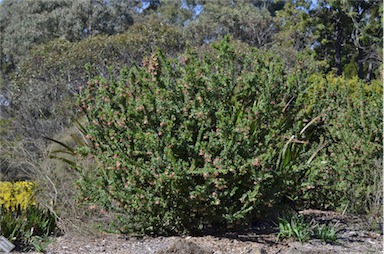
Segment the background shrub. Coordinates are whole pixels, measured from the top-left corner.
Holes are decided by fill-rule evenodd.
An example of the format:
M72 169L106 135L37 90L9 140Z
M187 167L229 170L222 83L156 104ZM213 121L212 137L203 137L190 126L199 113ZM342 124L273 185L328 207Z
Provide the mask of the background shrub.
M370 84L365 83L356 79L346 79L342 77L335 77L330 74L324 77L317 74L310 76L308 89L301 93L296 105L301 107L300 115L305 119L314 119L308 131L316 132L317 139L314 143L312 153L317 155L305 162L310 166L303 182L303 191L301 197L306 207L312 207L331 210L336 209L357 213L364 213L375 210L377 216L382 210L382 175L381 171L383 158L382 149L382 88L381 83L375 81Z

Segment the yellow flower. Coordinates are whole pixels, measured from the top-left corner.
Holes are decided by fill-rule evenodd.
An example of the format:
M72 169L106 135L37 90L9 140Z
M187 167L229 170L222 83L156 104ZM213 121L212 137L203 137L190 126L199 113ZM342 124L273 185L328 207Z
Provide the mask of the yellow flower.
M19 206L24 209L31 205L36 205L34 197L34 191L37 187L36 184L30 181L20 181L15 183L7 182L0 182L0 206L4 207L7 209L15 210Z

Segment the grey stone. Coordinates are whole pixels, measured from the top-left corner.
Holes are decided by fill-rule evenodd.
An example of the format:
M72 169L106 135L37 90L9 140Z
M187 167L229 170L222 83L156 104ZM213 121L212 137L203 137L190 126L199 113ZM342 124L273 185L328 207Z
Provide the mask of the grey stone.
M156 254L212 254L213 252L205 250L205 249L194 243L183 239L179 239L166 249L162 250L156 252Z

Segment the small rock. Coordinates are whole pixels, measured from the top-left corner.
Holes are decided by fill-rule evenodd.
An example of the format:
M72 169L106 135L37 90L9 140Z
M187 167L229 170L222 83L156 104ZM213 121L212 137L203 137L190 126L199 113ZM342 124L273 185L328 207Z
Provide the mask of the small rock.
M262 248L255 248L257 249L253 249L248 252L250 254L267 254L267 252Z
M187 240L180 239L176 241L168 248L163 250L161 250L156 252L156 254L211 254L214 252L208 251L204 249L198 245L192 242L187 241Z
M358 236L358 233L355 231L351 231L344 234L348 237L354 237Z

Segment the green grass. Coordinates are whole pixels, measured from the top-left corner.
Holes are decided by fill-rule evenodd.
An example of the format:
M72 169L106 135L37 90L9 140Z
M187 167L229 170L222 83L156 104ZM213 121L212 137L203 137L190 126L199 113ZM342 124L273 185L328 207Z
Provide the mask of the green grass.
M294 239L302 243L314 238L320 239L325 242L337 242L338 238L336 227L335 225L320 224L313 221L307 222L304 217L296 214L280 217L278 226L279 228L279 232L277 238L277 240L287 238Z
M310 226L309 224L305 222L304 217L303 217L299 215L292 215L294 216L280 218L279 221L279 225L278 223L279 229L278 240L281 238L292 238L297 240L301 242L305 242L309 240L311 237L311 233Z

